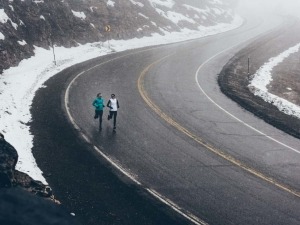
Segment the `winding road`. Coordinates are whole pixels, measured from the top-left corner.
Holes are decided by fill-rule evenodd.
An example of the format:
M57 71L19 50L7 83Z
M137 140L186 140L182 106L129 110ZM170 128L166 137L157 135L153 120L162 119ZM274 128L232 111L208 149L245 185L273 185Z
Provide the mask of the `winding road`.
M59 83L63 83L57 97L55 109L63 108L74 128L76 132L91 150L85 154L106 159L107 165L123 180L158 199L188 221L183 223L216 225L220 224L267 225L300 225L300 141L272 127L243 109L220 92L217 82L217 77L224 64L239 50L261 35L283 24L280 18L270 18L265 22L258 18L244 24L241 28L221 34L190 41L117 53L94 60L63 72L64 76L56 76L47 83L48 96L55 91L50 89ZM108 112L107 108L104 114L103 130L99 132L97 121L93 119L92 101L98 92L102 92L106 102L111 93L115 93L120 105L117 121L117 133L112 133L112 123L106 119ZM71 191L64 191L70 186L59 185L63 180L57 181L54 165L41 166L42 170L52 174L48 180L51 186L58 189L58 195L62 197ZM43 142L36 140L35 153L39 165L49 157L59 153L38 153ZM41 89L34 106L41 105L45 90ZM49 136L40 134L40 140L51 142ZM36 119L32 124L45 123L45 119ZM55 118L56 112L52 113L45 108L44 114L51 113ZM76 174L80 173L80 169L72 175L72 179L76 179ZM61 138L57 135L50 135L53 140ZM36 132L46 126L36 126ZM53 128L51 132L58 132L58 128ZM70 139L64 134L64 141ZM122 224L136 224L129 221ZM98 190L91 188L88 193ZM50 121L47 126L55 126ZM62 151L60 157L65 157Z

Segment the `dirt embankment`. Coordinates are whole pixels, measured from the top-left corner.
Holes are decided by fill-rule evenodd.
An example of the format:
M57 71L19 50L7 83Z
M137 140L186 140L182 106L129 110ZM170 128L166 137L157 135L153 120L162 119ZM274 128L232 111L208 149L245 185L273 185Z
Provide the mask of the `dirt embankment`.
M248 88L249 81L254 73L266 62L271 58L276 56L300 42L300 32L294 32L300 30L300 25L299 21L294 21L279 30L276 30L260 38L236 54L223 68L218 78L218 82L222 92L246 109L270 124L285 132L298 138L300 138L300 119L292 116L287 115L280 111L275 106L252 94ZM294 54L292 57L282 63L273 70L273 82L270 84L269 91L296 104L300 104L300 58L299 54ZM250 65L248 70L248 59Z

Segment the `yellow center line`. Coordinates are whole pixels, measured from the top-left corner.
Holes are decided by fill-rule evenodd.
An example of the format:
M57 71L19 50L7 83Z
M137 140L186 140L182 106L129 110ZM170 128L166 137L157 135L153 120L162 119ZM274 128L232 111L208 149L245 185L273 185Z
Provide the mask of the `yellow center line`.
M144 79L149 70L155 65L163 61L174 54L170 54L154 62L145 68L141 73L138 79L137 84L139 92L141 96L148 106L163 119L168 123L184 134L198 143L210 151L242 169L259 178L267 182L272 184L281 189L297 197L300 197L300 192L288 186L277 181L273 178L266 175L248 166L241 161L208 143L181 125L165 113L151 100L146 91L144 87Z

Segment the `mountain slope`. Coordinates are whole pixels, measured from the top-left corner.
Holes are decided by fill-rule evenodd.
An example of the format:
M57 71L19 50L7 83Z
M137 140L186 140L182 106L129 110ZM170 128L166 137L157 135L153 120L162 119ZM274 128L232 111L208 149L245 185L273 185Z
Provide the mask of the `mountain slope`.
M0 0L0 73L11 66L16 66L22 59L30 57L34 54L34 46L48 48L53 43L58 46L70 47L89 42L104 41L108 39L127 39L138 37L148 36L155 33L163 34L167 32L178 31L184 28L197 30L204 26L210 26L221 22L226 23L230 23L234 17L233 11L229 8L235 3L235 0L226 1L216 0L199 1L195 0L87 0ZM104 30L109 25L110 31Z

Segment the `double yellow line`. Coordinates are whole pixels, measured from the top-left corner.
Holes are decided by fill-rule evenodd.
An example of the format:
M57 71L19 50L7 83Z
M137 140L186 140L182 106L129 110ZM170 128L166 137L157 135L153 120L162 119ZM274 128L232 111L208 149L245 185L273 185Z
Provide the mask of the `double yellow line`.
M274 185L280 189L285 191L297 197L300 197L300 192L288 186L277 181L271 177L267 176L260 172L246 165L242 162L234 157L226 153L203 140L199 137L188 130L162 111L149 97L144 87L144 79L149 70L155 65L159 63L172 56L173 54L164 57L154 62L145 68L141 73L138 79L137 84L139 92L141 96L148 106L153 110L163 119L168 123L178 130L186 135L210 151L224 159L255 176L265 181Z

